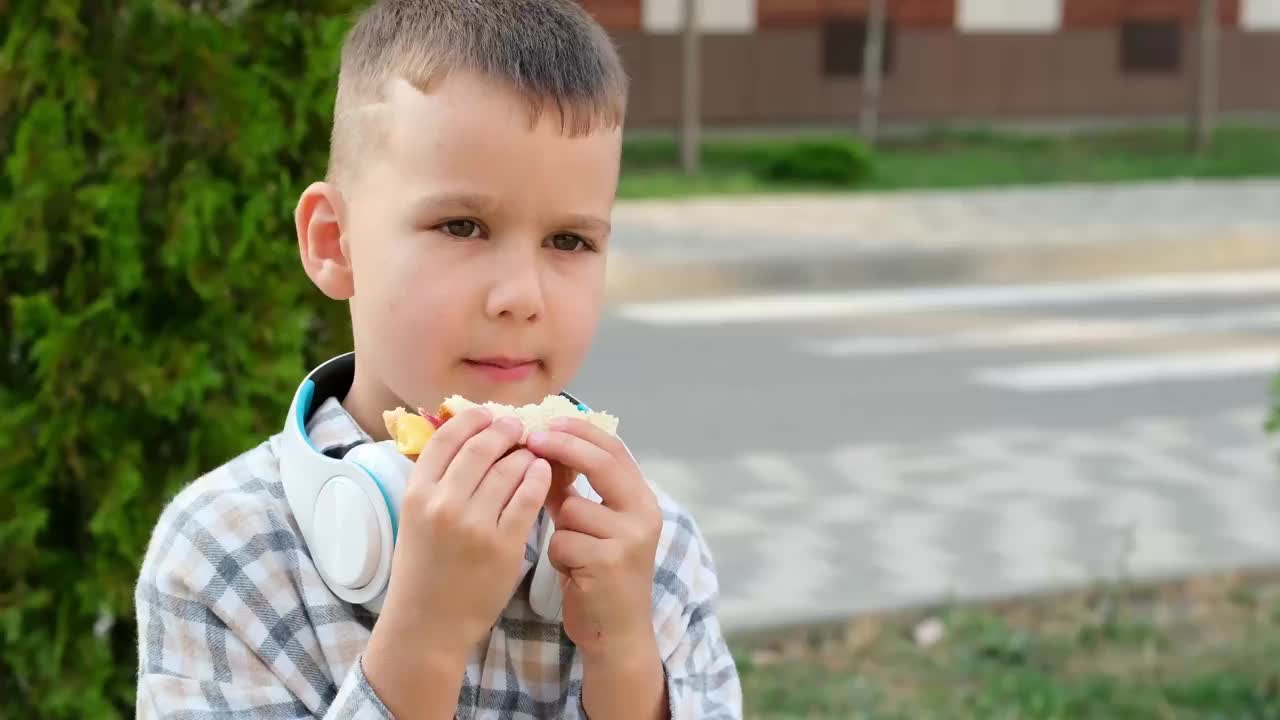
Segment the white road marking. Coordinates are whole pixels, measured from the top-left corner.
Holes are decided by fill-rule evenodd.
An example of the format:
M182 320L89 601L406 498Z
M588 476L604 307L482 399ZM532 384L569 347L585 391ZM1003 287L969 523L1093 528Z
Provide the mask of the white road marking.
M1090 304L1121 300L1137 300L1176 297L1233 297L1280 291L1280 271L1134 277L1087 282L1022 285L963 286L841 293L781 294L627 304L618 305L616 312L621 318L645 324L667 326L690 326L779 321L816 320L897 312L986 307L1026 307L1038 305Z
M954 579L950 575L952 544L942 537L945 520L943 515L925 510L900 511L886 513L879 521L869 526L870 544L860 561L874 564L885 577L887 590L904 597L941 596L951 591Z
M1144 574L1176 571L1197 560L1197 548L1194 539L1179 528L1175 518L1176 508L1172 501L1155 490L1131 488L1116 489L1099 507L1099 519L1110 527L1120 542L1117 547L1118 553L1113 559L1117 570Z
M746 540L755 548L753 574L754 582L747 584L745 591L732 599L733 603L757 616L778 617L803 614L813 609L817 603L816 597L840 572L830 559L839 555L835 551L841 540L832 536L822 526L803 524L781 524Z
M869 497L879 499L896 497L910 492L910 488L903 483L900 474L895 471L891 464L885 447L876 445L856 445L836 448L827 454L827 461L835 471L843 486L855 489Z
M685 463L675 460L652 458L638 463L643 474L649 482L664 491L679 503L684 504L695 502L698 482L694 473Z
M1088 568L1073 559L1069 534L1056 510L1041 498L1022 498L992 503L994 519L990 540L993 552L1001 559L1001 574L1007 581L1020 585L1054 584L1079 581L1089 576Z
M1225 471L1222 481L1201 489L1206 504L1217 507L1221 514L1220 522L1229 535L1251 551L1271 556L1280 555L1280 534L1276 526L1276 518L1280 516L1280 486L1275 482L1276 462L1280 457L1280 438L1269 438L1259 447L1238 447L1216 448L1207 453ZM1254 416L1252 426L1248 430L1256 431L1260 425Z
M739 464L748 472L752 474L766 487L781 489L799 496L807 495L812 492L812 487L809 479L792 460L781 454L769 452L748 452L738 458Z
M1163 315L1126 319L1055 318L1012 324L1004 327L961 332L951 335L925 336L852 336L803 340L795 345L799 351L825 357L845 357L903 355L962 350L1058 345L1104 341L1133 340L1173 336L1190 333L1208 333L1280 327L1280 306L1268 306L1257 309L1243 309L1199 314Z
M1149 354L1138 356L1110 356L1070 362L1024 364L1005 367L983 368L974 372L972 378L977 384L1024 392L1047 392L1081 390L1158 382L1215 380L1235 377L1270 374L1280 371L1280 348L1272 350L1253 350Z

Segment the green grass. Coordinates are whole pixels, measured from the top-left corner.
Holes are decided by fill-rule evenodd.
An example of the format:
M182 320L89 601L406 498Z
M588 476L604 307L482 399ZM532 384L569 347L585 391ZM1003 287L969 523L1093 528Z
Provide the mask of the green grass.
M757 172L762 156L794 141L777 138L706 141L703 150L703 173L689 178L677 170L678 149L673 139L629 139L624 149L623 174L619 195L624 198L661 198L693 195L824 190L891 190L956 188L1061 182L1113 182L1178 178L1230 178L1280 175L1280 125L1273 127L1223 127L1218 130L1212 151L1201 158L1189 150L1185 129L1149 128L1037 135L974 131L938 131L906 138L885 140L875 152L872 178L853 187L841 188L764 181ZM827 135L817 139L856 140Z
M847 631L779 653L754 640L736 643L748 718L864 718L877 720L1080 719L1140 718L1179 720L1183 718L1280 719L1280 576L1248 579L1217 579L1153 588L1096 591L1014 602L986 608L950 608L935 614L946 624L946 638L928 649L916 646L909 629L923 617L917 613L859 621Z

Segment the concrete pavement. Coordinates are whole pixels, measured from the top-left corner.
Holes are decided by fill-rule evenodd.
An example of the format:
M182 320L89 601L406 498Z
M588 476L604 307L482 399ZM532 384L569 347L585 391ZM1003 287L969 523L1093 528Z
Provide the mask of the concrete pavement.
M1262 431L1270 380L1280 368L1280 272L1043 285L858 291L823 295L769 294L613 306L589 366L574 387L588 403L621 416L621 433L651 478L690 508L708 538L721 570L723 620L736 633L958 599L980 600L1116 578L1149 579L1215 570L1280 564L1280 447Z
M1124 276L1136 273L1193 272L1280 267L1280 179L1185 181L1107 185L1064 185L936 192L809 194L620 202L615 210L608 293L615 302L799 289L894 287L927 284L1026 282Z

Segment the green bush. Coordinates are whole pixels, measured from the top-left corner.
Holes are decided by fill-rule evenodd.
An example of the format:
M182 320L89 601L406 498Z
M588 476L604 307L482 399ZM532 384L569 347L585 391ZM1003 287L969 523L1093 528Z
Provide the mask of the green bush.
M873 152L852 137L835 135L792 138L769 137L708 140L700 148L702 169L708 174L732 174L756 179L765 185L798 187L817 186L852 187L869 180L874 170ZM679 167L679 146L672 138L663 136L631 137L624 144L622 157L624 180L649 174L671 172Z
M870 154L865 147L853 141L841 140L809 140L783 145L776 149L764 164L762 171L764 179L778 183L812 184L841 187L849 187L861 183L870 176L872 166Z
M348 344L341 304L321 303L299 269L291 215L298 191L322 172L337 52L353 2L135 0L0 0L0 293L0 549L0 718L104 718L132 716L137 651L131 594L142 552L158 512L178 487L279 428L291 391L309 363Z

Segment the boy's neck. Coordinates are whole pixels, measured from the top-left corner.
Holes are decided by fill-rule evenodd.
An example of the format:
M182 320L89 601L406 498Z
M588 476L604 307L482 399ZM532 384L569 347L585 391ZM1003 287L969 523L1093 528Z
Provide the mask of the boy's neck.
M342 402L343 407L352 417L361 429L376 441L388 440L389 436L382 418L382 413L395 405L395 401L386 397L390 394L362 376L357 368L351 387Z

